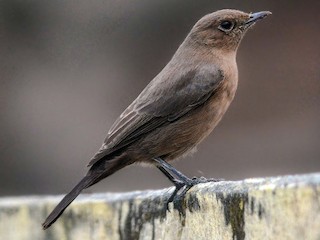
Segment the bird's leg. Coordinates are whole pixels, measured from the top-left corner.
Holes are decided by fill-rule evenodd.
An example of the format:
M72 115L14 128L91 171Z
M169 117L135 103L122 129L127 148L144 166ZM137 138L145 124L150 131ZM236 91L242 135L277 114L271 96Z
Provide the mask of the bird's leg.
M179 180L185 184L183 185L188 185L192 180L176 169L171 165L164 160L158 157L159 158L154 158L154 159L162 169L162 170L160 169L169 179L174 185L176 183L174 182L178 179ZM174 175L178 178L176 180L176 178L172 175ZM165 171L166 173L163 172Z
M168 204L169 203L174 200L176 201L176 200L180 201L191 187L200 183L213 182L222 181L219 179L207 179L203 177L197 178L195 177L191 179L186 176L164 160L160 158L154 158L158 165L157 166L160 171L176 186L175 190L168 200ZM182 189L183 187L183 190L178 194L179 190ZM175 174L176 178L174 176Z
M176 178L169 172L163 167L158 165L157 168L172 182L175 186L179 188L179 189L185 185L183 181L179 180Z
M171 182L175 185L175 189L173 193L171 195L167 201L166 206L167 210L169 210L169 203L173 201L174 198L177 194L179 190L185 186L184 182L181 181L176 178L169 172L166 169L159 165L157 165L157 167Z

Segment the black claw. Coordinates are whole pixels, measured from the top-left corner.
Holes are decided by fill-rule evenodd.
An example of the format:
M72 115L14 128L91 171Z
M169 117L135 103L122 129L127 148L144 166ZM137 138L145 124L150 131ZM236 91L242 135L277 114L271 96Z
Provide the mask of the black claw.
M166 206L167 210L170 211L169 205L172 201L174 205L174 208L179 210L181 207L181 202L183 201L186 194L192 187L200 183L215 182L223 181L223 179L217 179L211 178L207 179L204 177L194 177L191 179L189 179L185 182L175 179L174 182L175 187L176 187L174 191L171 195L167 201Z
M175 188L174 192L173 192L166 202L166 207L167 211L171 212L169 206L170 203L173 202L174 198L179 190L180 189Z

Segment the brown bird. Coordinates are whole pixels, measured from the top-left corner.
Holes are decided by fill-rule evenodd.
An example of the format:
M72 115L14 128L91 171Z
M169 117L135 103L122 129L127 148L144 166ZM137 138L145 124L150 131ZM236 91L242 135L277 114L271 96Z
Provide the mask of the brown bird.
M55 222L72 201L79 195L82 190L89 187L124 167L134 163L144 163L153 164L166 175L176 188L169 201L173 199L179 191L181 197L194 185L208 180L202 178L196 178L190 179L171 166L168 162L183 156L192 151L215 127L222 118L234 97L237 88L238 74L236 59L237 48L246 32L256 21L272 13L267 11L248 14L242 11L226 9L214 12L203 17L195 24L170 61L164 68L146 87L141 93L128 107L113 124L102 146L88 164L90 168L85 176L60 202L43 223L43 228L46 229Z

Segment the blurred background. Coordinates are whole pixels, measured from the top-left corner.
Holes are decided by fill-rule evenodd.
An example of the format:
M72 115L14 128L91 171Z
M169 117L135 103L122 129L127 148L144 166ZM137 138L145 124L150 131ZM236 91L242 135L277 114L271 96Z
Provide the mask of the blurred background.
M180 170L189 176L204 176L234 180L246 178L314 172L320 171L320 64L320 43L319 18L320 1L266 1L198 1L188 0L134 1L126 0L116 1L0 0L0 191L0 195L54 194L67 192L86 172L86 164L100 146L113 122L154 76L163 68L196 21L205 14L224 8L232 8L248 11L270 10L274 14L256 25L245 37L238 52L239 88L233 103L222 121L206 141L201 144L196 154L174 164ZM163 188L171 185L157 169L129 166L91 188L86 192L105 191L126 191L150 188Z

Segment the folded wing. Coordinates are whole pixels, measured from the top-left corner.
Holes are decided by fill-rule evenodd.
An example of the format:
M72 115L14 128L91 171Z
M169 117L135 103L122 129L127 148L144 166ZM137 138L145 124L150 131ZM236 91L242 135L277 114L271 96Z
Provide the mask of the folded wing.
M195 69L187 69L184 71L172 71L177 74L170 74L170 71L165 71L169 74L164 75L160 74L153 80L147 86L138 97L119 117L109 131L106 139L100 149L91 160L88 166L92 165L105 157L137 140L145 134L155 129L164 124L175 121L193 109L204 103L215 91L223 79L223 72L215 66L210 65Z

